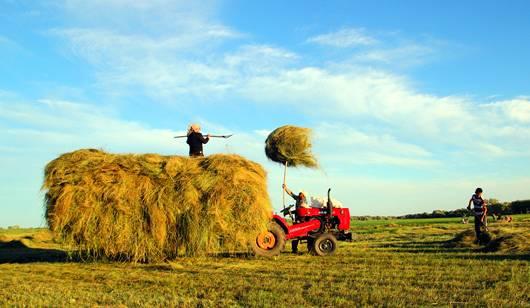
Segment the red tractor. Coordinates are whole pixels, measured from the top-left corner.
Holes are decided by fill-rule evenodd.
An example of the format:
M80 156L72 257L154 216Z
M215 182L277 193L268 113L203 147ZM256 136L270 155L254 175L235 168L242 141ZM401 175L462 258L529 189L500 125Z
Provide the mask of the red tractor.
M291 205L281 211L284 217L277 215L273 215L272 221L269 225L268 230L258 235L254 244L253 249L256 255L270 257L278 255L284 248L287 240L297 240L307 243L308 250L315 255L324 256L333 254L337 248L337 240L352 241L352 235L350 231L350 213L348 208L334 208L330 196L331 189L329 189L327 203L325 208L298 208L293 211L290 210L295 206ZM293 223L289 224L285 218L289 217Z

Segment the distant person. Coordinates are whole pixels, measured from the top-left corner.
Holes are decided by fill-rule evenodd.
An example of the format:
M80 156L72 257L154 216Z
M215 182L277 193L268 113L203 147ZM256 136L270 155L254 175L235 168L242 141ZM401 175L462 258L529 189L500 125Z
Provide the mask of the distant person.
M282 187L296 202L296 209L301 208L309 208L307 194L303 192L304 191L298 193L300 194L295 194L284 184L283 183ZM293 240L291 241L292 249L292 253L298 253L298 248L299 240Z
M203 149L203 145L209 142L210 134L205 137L202 135L200 126L197 124L192 124L189 128L187 134L187 141L186 141L189 146L189 157L200 157L204 156Z
M485 201L482 197L483 192L482 188L477 188L469 201L467 208L468 210L472 210L474 215L474 225L476 236L477 242L479 242L481 237L482 227L484 227L485 231L488 231L487 226L487 205ZM473 209L471 209L471 204L473 204Z

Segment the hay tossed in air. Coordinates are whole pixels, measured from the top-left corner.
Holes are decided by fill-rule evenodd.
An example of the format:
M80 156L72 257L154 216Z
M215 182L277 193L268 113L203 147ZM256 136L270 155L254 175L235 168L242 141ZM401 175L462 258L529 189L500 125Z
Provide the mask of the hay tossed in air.
M260 165L236 155L214 155L203 158L192 158L177 156L162 156L153 154L137 155L129 154L125 155L109 154L102 151L88 149L64 154L49 163L46 167L43 187L46 191L46 217L49 227L67 244L94 257L104 257L140 262L148 262L174 258L180 255L196 256L212 252L225 252L246 249L255 236L266 227L272 212L266 184L266 173Z
M266 156L271 160L283 164L287 163L288 165L293 167L302 166L313 168L318 166L317 162L311 151L311 129L287 125L278 128L269 134L265 142L265 150Z

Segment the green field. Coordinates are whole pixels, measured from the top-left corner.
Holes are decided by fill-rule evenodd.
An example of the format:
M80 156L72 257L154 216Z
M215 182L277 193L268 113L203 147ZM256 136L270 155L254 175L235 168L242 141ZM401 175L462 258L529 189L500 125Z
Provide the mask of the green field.
M153 264L135 264L104 262L66 262L66 254L44 229L0 230L0 305L88 306L143 305L204 306L208 307L227 306L308 306L349 307L358 305L421 306L530 306L530 255L526 253L481 252L475 247L451 247L448 243L456 234L473 226L461 224L459 219L411 219L400 220L353 221L354 243L341 243L336 255L324 258L311 256L306 253L296 255L286 252L274 259L259 259L247 256L184 258L169 263ZM492 223L490 228L512 232L528 232L530 228L530 215L514 216L514 223Z

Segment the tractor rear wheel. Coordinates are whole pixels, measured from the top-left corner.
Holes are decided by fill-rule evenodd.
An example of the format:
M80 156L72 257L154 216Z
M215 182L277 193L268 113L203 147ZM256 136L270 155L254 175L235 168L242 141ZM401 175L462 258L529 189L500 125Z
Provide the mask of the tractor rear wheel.
M332 255L336 251L338 242L334 235L329 233L325 233L317 236L315 238L308 241L308 247L310 251L313 255L321 256L325 256Z
M253 250L256 256L272 257L280 254L280 252L284 249L285 245L285 233L281 226L274 222L271 222L266 230L258 235L252 246Z

